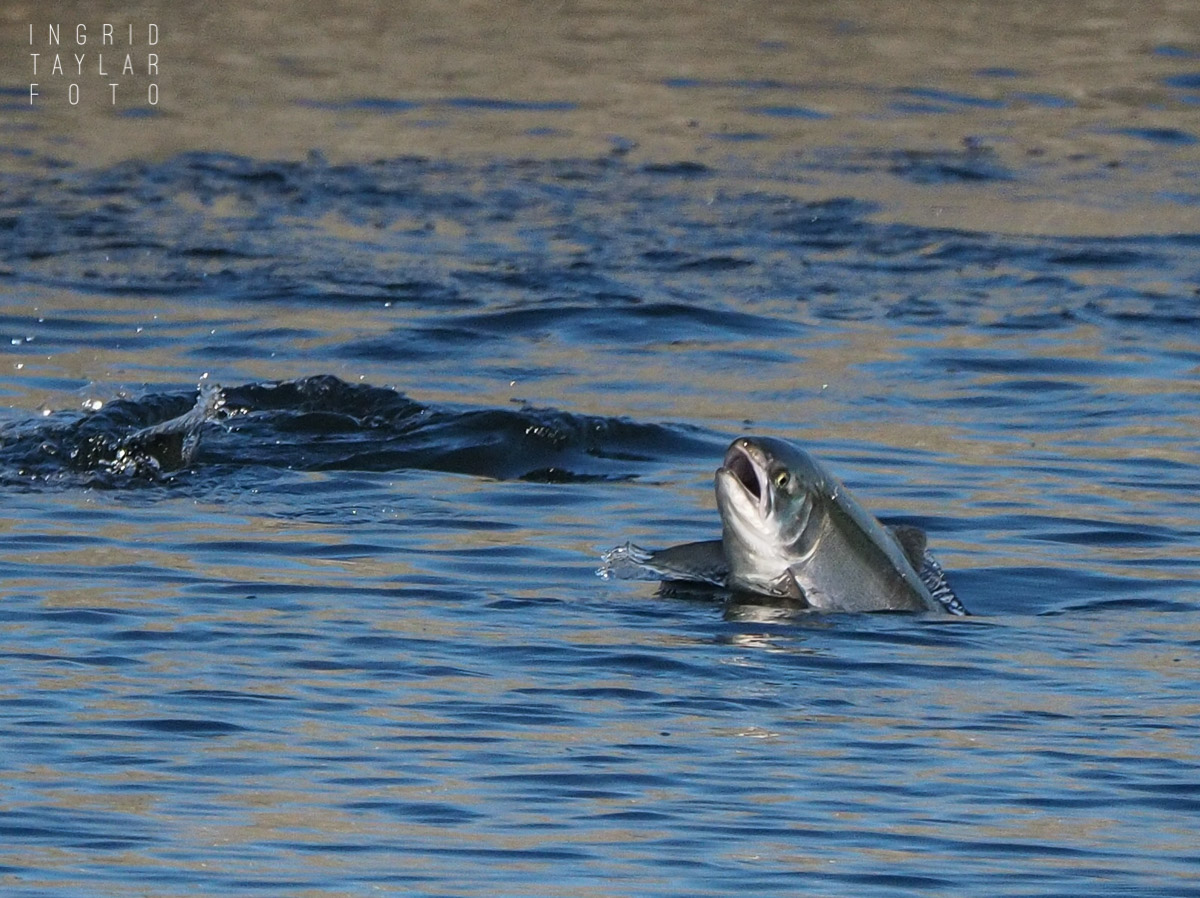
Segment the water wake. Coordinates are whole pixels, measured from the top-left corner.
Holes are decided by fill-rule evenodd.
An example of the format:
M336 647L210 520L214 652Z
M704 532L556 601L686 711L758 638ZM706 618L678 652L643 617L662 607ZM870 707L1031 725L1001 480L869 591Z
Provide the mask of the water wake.
M18 423L0 434L0 482L12 484L75 482L114 488L139 483L160 483L207 465L302 470L380 471L418 469L467 474L501 480L516 479L549 482L631 479L649 463L677 455L710 455L714 450L703 434L678 426L637 423L626 419L583 415L545 408L450 408L422 404L397 391L321 375L294 380L223 388L207 383L191 394L149 394L138 399L114 401L91 413L64 416L31 424Z

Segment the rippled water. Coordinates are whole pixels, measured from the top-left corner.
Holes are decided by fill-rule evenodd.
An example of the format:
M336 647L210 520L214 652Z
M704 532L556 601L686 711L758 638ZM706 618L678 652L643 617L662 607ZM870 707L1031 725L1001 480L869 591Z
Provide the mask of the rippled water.
M15 117L24 89L5 94L9 154L0 169L0 719L0 882L6 895L397 894L444 895L1200 895L1200 701L1196 697L1200 561L1200 227L1196 31L1165 34L1095 1L1069 26L1034 21L1057 65L1035 63L1018 16L995 28L946 18L930 33L842 2L805 28L764 7L763 34L742 22L720 43L721 23L668 10L657 32L617 7L547 27L555 39L532 43L529 71L569 73L539 89L482 25L421 19L449 56L407 56L421 87L332 88L289 26L250 64L291 71L296 97L270 97L296 152L260 152L238 123L197 138L232 101L107 120L89 137L53 110ZM922 526L973 618L953 622L900 615L787 616L769 609L655 594L653 584L597 580L599 553L628 539L649 547L718 535L711 473L737 433L777 433L812 449L881 517ZM186 412L215 383L224 390L195 447L154 443L155 464L126 464L144 429ZM816 34L839 67L824 80L788 74ZM114 127L167 140L173 123L187 146L150 153L107 136ZM220 97L246 74L203 69ZM572 48L585 47L597 78L572 75ZM371 16L347 3L345 32L369 30ZM1190 23L1187 9L1162 3L1162 23ZM183 35L163 49L198 65ZM676 110L673 120L644 121L629 110ZM498 51L494 81L472 66ZM238 60L232 36L216 57Z

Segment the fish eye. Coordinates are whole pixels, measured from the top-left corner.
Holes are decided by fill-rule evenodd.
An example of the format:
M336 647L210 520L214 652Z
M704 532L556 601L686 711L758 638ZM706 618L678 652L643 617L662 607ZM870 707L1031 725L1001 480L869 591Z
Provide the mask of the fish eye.
M776 487L780 489L786 488L790 480L789 472L785 469L779 471L773 476L773 481Z

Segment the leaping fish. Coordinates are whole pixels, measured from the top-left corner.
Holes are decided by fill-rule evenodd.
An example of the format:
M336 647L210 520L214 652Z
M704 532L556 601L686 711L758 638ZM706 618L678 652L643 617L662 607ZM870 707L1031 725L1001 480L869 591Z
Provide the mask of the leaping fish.
M652 552L627 543L604 554L601 577L631 577L710 584L737 593L751 593L794 602L796 606L821 611L894 611L968 613L926 545L926 534L917 526L885 526L867 511L828 469L808 453L783 440L767 437L742 437L732 442L714 479L723 539L690 543Z

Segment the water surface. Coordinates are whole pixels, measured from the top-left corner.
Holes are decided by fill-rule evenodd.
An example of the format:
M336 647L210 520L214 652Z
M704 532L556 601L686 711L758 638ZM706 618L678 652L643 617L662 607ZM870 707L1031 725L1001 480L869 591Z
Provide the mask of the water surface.
M1200 326L1195 11L1165 2L1144 18L1098 1L1061 23L1014 2L971 17L925 2L906 15L845 2L808 12L754 7L744 21L682 7L583 6L554 15L514 5L506 25L425 8L404 21L346 2L321 30L260 4L199 17L129 4L127 18L161 17L170 103L158 111L20 109L26 76L9 54L0 176L0 582L1 879L8 895L401 894L440 895L1200 895L1198 653ZM596 579L600 552L629 538L647 547L717 535L711 479L727 441L741 432L778 434L811 448L880 516L922 526L973 618L950 622L891 615L796 616L656 594L652 585ZM187 411L215 383L225 398L192 452L155 464L126 464L130 435ZM18 3L6 22L40 15Z

